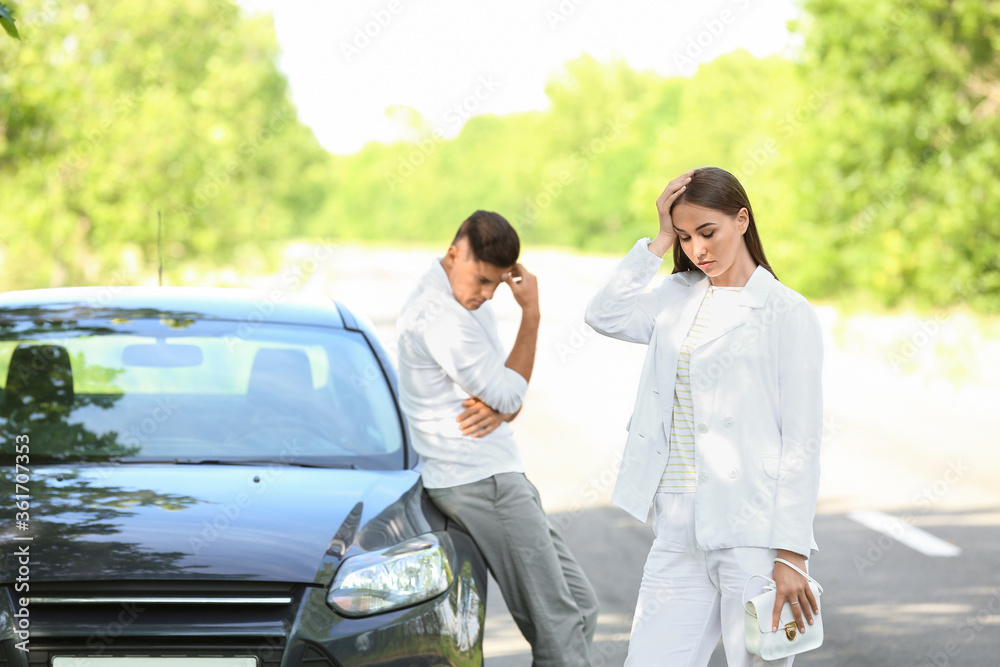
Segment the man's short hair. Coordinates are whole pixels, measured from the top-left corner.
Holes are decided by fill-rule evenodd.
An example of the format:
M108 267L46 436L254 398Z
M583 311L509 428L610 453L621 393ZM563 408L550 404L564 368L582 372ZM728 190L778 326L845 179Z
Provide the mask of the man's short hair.
M470 248L476 259L503 268L513 266L518 260L520 248L519 238L516 231L504 217L496 213L481 210L477 210L461 224L451 245L455 245L462 238L468 238Z

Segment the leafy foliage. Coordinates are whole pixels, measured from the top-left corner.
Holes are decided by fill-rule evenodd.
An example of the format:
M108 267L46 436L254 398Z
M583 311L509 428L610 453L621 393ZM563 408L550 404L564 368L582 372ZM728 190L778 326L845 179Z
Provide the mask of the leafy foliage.
M425 128L424 138L411 143L373 144L356 154L334 158L335 180L352 184L331 193L323 225L332 220L337 233L351 238L446 241L464 216L477 208L492 208L508 216L528 242L616 252L638 236L656 231L655 199L670 178L697 164L725 163L758 183L767 182L763 175L779 165L777 146L782 130L780 120L788 105L798 100L801 89L794 66L778 58L759 60L739 51L708 65L694 79L666 79L654 74L634 71L622 63L603 64L585 56L571 62L546 87L552 108L542 112L473 117L454 140L444 141ZM745 91L755 97L752 104L733 104L733 97ZM752 90L760 86L776 92L764 98ZM419 130L428 126L419 116L412 123Z
M20 36L16 26L15 21L9 8L0 3L0 25L8 35L16 39L20 40Z
M103 282L132 283L148 268L155 267L157 212L162 210L167 266L183 257L205 257L214 262L235 262L239 247L257 247L301 233L300 219L315 213L324 195L320 185L329 161L288 100L286 79L276 70L277 47L270 19L241 17L237 7L226 1L122 3L111 0L92 0L75 5L24 2L23 45L0 53L0 178L5 183L2 213L3 242L2 285L24 287Z
M0 177L5 185L1 214L0 285L7 287L136 282L155 276L156 211L163 211L167 271L185 261L235 265L246 274L264 269L274 243L294 238L445 243L463 218L478 207L500 211L516 224L526 242L620 254L638 237L655 233L655 199L669 179L692 167L712 164L735 172L749 191L769 259L783 281L811 296L868 304L934 306L968 304L981 311L1000 311L1000 72L1000 0L894 0L860 5L852 0L805 0L806 17L797 28L805 42L797 62L779 57L759 59L738 50L703 66L691 78L667 78L584 56L570 62L546 86L551 107L543 111L471 118L453 140L411 108L388 110L411 130L413 141L369 145L353 155L332 156L321 149L288 100L286 81L275 67L277 48L269 19L245 16L228 0L132 3L88 0L69 6L47 0L21 2L23 43L0 50Z
M862 4L846 0L809 0L805 5L809 18L800 29L808 46L803 73L824 90L825 101L811 125L811 139L798 150L801 226L813 241L812 261L829 269L808 271L807 289L828 296L860 296L889 305L912 304L950 305L966 303L979 310L1000 310L1000 190L996 186L1000 172L1000 5L996 0L899 0Z

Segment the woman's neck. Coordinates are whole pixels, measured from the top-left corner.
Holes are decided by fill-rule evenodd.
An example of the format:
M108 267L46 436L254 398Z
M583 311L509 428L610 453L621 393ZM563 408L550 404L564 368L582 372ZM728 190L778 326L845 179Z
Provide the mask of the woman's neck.
M720 287L744 287L756 269L757 265L748 252L743 252L729 269L722 274L710 278L712 285Z

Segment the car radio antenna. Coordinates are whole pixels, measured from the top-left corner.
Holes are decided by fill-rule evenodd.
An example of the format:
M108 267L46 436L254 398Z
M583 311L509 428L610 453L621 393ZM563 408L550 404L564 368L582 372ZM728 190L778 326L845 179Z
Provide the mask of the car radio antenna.
M158 235L157 240L159 269L158 270L158 283L161 288L163 285L163 271L162 248L162 219L161 212L158 210Z

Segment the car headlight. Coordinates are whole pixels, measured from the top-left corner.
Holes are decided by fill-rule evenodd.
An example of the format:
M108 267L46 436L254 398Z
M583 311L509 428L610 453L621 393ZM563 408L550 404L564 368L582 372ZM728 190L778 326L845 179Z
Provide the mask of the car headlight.
M454 579L449 554L454 553L448 535L430 533L408 540L388 548L350 557L344 560L337 572L327 597L327 602L344 615L361 616L383 612L411 605L434 597L448 589Z

